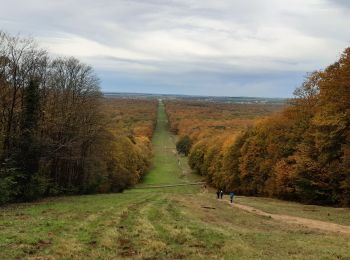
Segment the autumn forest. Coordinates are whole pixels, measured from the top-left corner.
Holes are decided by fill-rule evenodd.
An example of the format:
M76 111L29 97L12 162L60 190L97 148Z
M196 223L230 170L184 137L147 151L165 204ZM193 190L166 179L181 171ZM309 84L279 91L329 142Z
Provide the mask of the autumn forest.
M289 100L284 108L268 105L243 105L207 104L192 102L167 102L167 108L172 130L181 136L178 145L178 150L189 156L189 164L196 173L206 177L207 181L216 187L228 191L235 191L243 195L275 197L307 203L350 206L350 77L350 49L346 49L339 60L322 71L317 71L309 74L303 84L294 91L295 98Z
M74 58L59 57L51 58L46 51L40 48L34 40L0 33L0 198L0 203L28 201L43 197L67 194L79 194L109 192L117 192L138 182L150 167L151 152L150 141L155 124L156 117L157 101L106 100L102 96L99 85L99 80L91 67Z
M282 111L276 111L270 116L263 116L275 108L263 105L226 105L210 104L206 105L194 103L169 102L167 106L172 129L183 137L178 141L191 144L182 152L189 155L189 164L194 171L201 175L206 176L208 182L227 191L233 190L245 195L277 197L282 199L297 200L305 203L328 204L348 206L350 202L350 166L349 149L350 127L349 123L350 109L349 83L350 63L350 49L346 49L340 60L324 70L310 74L301 87L295 90L295 98L291 99Z
M102 92L103 82L93 68L77 58L50 54L36 39L0 32L0 259L349 259L350 213L350 48L344 50L338 61L321 70L309 73L302 84L294 90L293 98L268 98L125 93Z
M1 32L0 37L0 121L0 203L35 200L42 197L72 194L118 192L139 182L151 167L152 151L151 140L156 123L158 100L141 98L104 98L100 90L98 78L92 68L74 58L58 57L53 58L32 39L16 37ZM350 106L349 82L350 64L350 49L346 49L339 60L325 69L308 74L303 84L294 91L295 97L283 104L241 104L174 99L164 101L170 129L178 138L177 151L187 157L191 169L214 187L244 195L273 197L307 203L350 206Z

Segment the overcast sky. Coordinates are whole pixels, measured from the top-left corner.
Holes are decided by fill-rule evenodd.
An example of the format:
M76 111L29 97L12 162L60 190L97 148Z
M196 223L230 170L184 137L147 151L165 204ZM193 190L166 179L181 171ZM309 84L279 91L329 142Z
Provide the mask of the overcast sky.
M225 96L290 97L293 91L303 80L307 72L321 69L338 59L342 51L350 45L350 1L344 0L144 0L0 0L0 29L13 34L19 33L25 36L33 36L54 55L75 56L94 67L101 80L102 91L186 94Z

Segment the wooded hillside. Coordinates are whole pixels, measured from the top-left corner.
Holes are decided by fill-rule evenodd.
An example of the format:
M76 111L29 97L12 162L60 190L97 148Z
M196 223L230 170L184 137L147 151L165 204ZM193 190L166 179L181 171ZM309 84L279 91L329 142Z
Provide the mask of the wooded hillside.
M99 86L99 81L92 68L71 57L51 58L46 51L40 48L34 40L16 37L0 32L0 204L12 201L24 201L52 195L118 191L138 181L149 165L150 154L149 139L152 134L155 119L156 103L152 101L133 101L144 108L140 110L134 110L134 106L123 101L102 99Z
M183 101L166 101L166 110L169 118L171 130L179 135L179 140L177 144L177 148L179 152L189 156L189 163L191 167L196 173L207 177L208 182L216 186L223 188L223 184L227 182L227 178L220 174L222 167L223 159L239 133L248 127L252 127L257 120L283 109L283 105L259 104L230 104L211 102Z
M218 130L212 131L204 130L196 125L196 118L216 117L215 126L235 127L235 122L230 122L215 115L210 104L202 104L208 108L199 114L191 112L196 110L183 104L183 109L188 112L181 112L181 105L175 106L169 102L167 107L173 126L181 136L186 135L193 136L194 143L189 154L189 164L199 174L206 176L210 183L228 191L233 190L240 194L277 197L281 198L301 201L307 203L325 204L350 205L350 54L350 48L345 50L340 59L322 71L317 71L310 74L300 88L296 89L294 98L290 100L289 105L281 112L258 122L254 127L250 127L236 135L232 133L224 134L217 134ZM187 115L192 114L192 121Z

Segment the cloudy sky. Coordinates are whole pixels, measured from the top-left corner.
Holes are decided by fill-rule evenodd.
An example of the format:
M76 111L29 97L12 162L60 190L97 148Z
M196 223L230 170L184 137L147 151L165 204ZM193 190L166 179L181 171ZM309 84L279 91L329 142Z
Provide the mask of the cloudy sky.
M342 51L350 45L350 1L345 0L178 0L18 0L0 0L0 29L9 33L35 37L38 41L54 55L75 56L94 67L100 78L102 90L120 92L160 93L232 96L290 97L293 91L303 80L307 72L320 69L338 59Z

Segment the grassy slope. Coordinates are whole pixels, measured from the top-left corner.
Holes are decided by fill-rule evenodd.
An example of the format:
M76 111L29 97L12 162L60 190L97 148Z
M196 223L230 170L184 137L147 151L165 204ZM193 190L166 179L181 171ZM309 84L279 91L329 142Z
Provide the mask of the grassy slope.
M259 216L232 208L225 203L219 203L212 194L201 192L200 187L175 187L163 189L133 189L122 194L99 195L68 197L35 203L15 205L1 209L0 222L0 259L23 258L51 258L79 259L88 257L102 259L127 257L131 258L158 259L204 258L245 259L251 258L264 259L284 259L288 258L313 259L336 259L350 257L350 237L316 231L301 227L283 224L266 217ZM166 120L162 106L159 108L159 122L153 142L155 149L154 168L139 187L163 183L180 183L197 179L190 175L187 167L184 163L184 158L180 158L180 166L174 152L174 139L166 130ZM275 201L269 202L259 199L239 197L240 202L249 203L280 212L285 209L291 213L300 209L300 205L281 202L274 208ZM309 217L317 217L318 212L308 211ZM345 213L349 217L349 211Z
M154 135L153 140L153 147L154 153L153 164L153 168L145 177L142 184L168 184L174 183L178 183L182 173L181 174L182 169L179 166L176 155L175 157L176 151L174 148L174 144L170 134L166 129L167 125L167 120L166 115L164 112L164 105L161 103L159 107L157 125Z
M200 181L200 177L190 174L190 170L187 164L186 158L178 155L176 151L175 144L176 140L174 136L167 130L168 126L168 122L166 116L163 103L160 103L158 113L157 126L152 141L154 154L153 161L153 166L149 173L144 178L142 183L136 186L138 188L156 185L173 184ZM154 192L158 193L177 192L191 192L198 191L198 188L194 187L170 187L172 188L160 189L130 190L127 192Z

